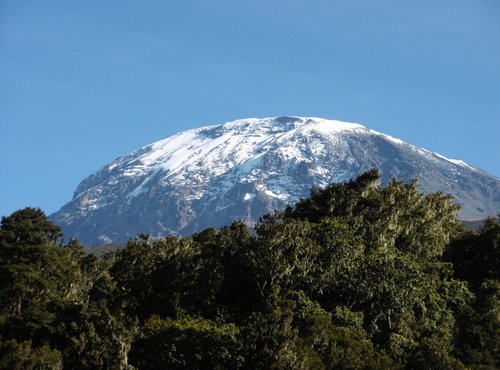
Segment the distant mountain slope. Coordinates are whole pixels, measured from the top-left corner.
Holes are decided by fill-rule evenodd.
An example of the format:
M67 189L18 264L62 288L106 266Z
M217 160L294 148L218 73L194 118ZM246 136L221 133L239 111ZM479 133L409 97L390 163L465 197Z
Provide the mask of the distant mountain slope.
M132 238L140 231L156 236L170 234L189 234L211 226L218 227L237 219L251 224L264 214L275 209L283 209L286 205L308 196L311 188L354 178L360 173L375 167L381 169L384 184L392 177L407 180L418 177L420 190L426 193L439 191L451 194L462 207L460 218L467 220L481 219L500 212L500 180L459 160L450 159L366 128L358 124L307 117L277 117L279 118L247 119L182 132L144 147L126 156L117 159L82 181L76 189L73 199L50 217L62 227L66 237L73 236L85 244L120 242Z

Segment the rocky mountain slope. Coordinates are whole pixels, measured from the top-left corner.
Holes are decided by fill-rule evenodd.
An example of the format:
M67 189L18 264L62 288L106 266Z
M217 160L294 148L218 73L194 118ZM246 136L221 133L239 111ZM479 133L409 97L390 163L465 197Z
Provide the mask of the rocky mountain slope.
M128 155L117 159L82 181L76 189L73 199L50 217L62 227L66 237L74 236L84 244L120 242L135 237L139 231L156 236L171 234L190 234L212 226L219 227L238 219L251 224L264 214L274 209L281 209L308 195L312 186L324 186L330 183L348 180L371 168L381 168L382 181L386 182L392 177L407 180L418 177L420 191L427 193L439 191L452 194L461 206L460 218L467 220L481 219L500 212L500 180L459 160L450 159L366 128L362 125L318 118L298 117L280 117L259 119L243 119L223 124L185 131L146 146Z

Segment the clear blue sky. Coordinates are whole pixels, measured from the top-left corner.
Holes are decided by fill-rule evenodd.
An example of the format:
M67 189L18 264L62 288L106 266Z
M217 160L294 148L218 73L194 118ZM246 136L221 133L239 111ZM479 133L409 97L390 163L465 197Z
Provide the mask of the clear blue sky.
M50 214L69 201L79 181L114 159L142 146L185 129L242 118L284 115L308 115L355 122L453 158L458 158L500 177L500 0L421 0L417 1L385 0L266 1L178 0L155 1L143 0L0 0L0 216L27 206L38 206Z

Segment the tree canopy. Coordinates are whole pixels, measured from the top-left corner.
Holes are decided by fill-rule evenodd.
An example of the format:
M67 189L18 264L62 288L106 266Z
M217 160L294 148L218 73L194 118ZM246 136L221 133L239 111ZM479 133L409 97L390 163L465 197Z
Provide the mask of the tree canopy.
M311 190L311 196L282 211L267 215L252 229L237 221L219 230L208 229L188 237L167 237L155 240L141 234L124 248L99 257L89 253L74 239L63 245L60 230L38 209L26 208L2 219L0 233L0 369L155 369L162 368L185 369L492 369L500 367L499 243L500 229L498 219L490 219L478 231L466 231L456 217L457 207L451 198L440 193L425 195L418 192L416 181L406 184L394 179L385 186L380 185L378 171L372 170L351 181Z

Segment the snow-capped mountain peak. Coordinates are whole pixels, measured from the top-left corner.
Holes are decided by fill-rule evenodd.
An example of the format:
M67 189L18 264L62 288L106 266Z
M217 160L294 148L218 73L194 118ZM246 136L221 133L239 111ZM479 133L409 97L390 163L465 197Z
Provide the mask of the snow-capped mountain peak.
M498 191L493 202L478 189L472 193L462 190L465 183L468 189L478 187L477 177L481 179L481 183L498 190L499 181L459 160L453 160L406 143L390 136L368 129L362 125L313 117L275 117L262 119L250 118L185 131L143 147L128 155L117 159L82 181L75 192L74 199L53 215L53 219L63 226L63 230L85 242L120 241L134 236L136 232L146 232L156 235L190 233L211 226L217 227L239 219L251 224L264 214L274 209L280 209L308 195L311 187L347 180L370 168L381 168L384 182L393 176L408 180L418 175L423 192L450 191L464 205L465 217L481 217L499 209Z

